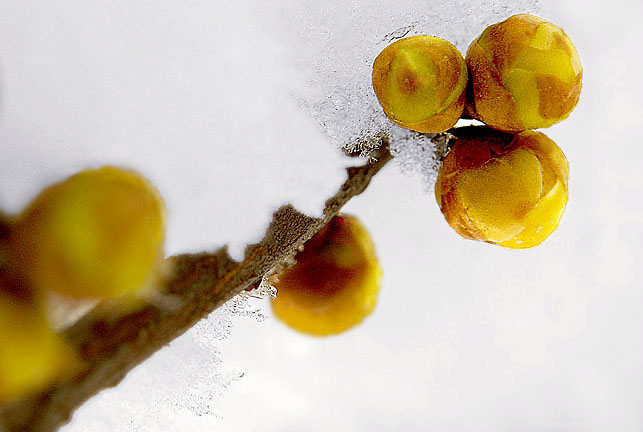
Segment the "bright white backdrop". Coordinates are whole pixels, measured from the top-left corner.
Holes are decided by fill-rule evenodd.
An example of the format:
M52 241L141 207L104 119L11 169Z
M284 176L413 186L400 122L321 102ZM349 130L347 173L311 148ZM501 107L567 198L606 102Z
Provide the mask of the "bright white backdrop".
M385 274L377 310L362 326L335 338L313 339L292 332L271 317L266 303L256 302L268 317L265 321L219 314L135 371L119 388L105 392L78 412L67 431L131 430L328 431L442 430L447 431L637 431L643 429L643 350L641 339L643 294L638 271L643 241L641 151L637 132L643 122L639 51L641 4L633 0L605 2L541 2L540 14L565 28L577 45L584 67L584 88L579 105L569 119L545 132L565 150L571 165L570 202L558 232L537 249L515 252L459 239L444 222L422 176L403 175L395 165L386 168L363 195L351 201L345 210L358 215L373 234ZM312 86L303 73L313 54L297 50L297 29L314 24L314 39L329 38L321 29L326 24L347 41L361 38L342 18L363 11L364 27L387 33L398 28L406 5L360 2L310 3L307 15L298 1L213 3L202 1L118 2L90 1L0 2L0 207L16 213L44 185L87 166L111 163L137 168L157 184L169 206L167 253L212 249L228 242L235 257L263 232L271 210L288 201L313 214L342 181L342 167L349 164L324 135L350 134L362 100L346 98L346 124L298 108L293 92L311 109L330 115L313 90L335 87L326 81ZM472 40L479 24L528 2L508 2L508 10L479 1L468 10L437 2L409 2L409 11L424 6L445 20L434 26L457 40ZM337 56L347 55L341 43L335 49ZM347 90L361 91L361 80Z

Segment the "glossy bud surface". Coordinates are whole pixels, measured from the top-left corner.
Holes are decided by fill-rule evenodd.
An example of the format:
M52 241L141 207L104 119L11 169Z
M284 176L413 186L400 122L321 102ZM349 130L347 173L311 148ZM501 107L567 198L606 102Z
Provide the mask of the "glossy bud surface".
M395 123L405 128L420 132L435 133L446 131L455 124L463 112L468 74L465 61L459 51L450 43L440 38L427 36L413 36L396 41L383 50L374 61L372 80L374 89L379 101L387 116Z
M511 248L528 248L540 244L557 228L567 202L569 170L567 160L559 147L542 133L527 131L515 135L492 130L486 127L470 127L461 133L444 159L435 187L436 198L446 219L455 231L466 238L488 242Z
M504 21L490 26L471 44L467 52L466 61L471 73L469 112L476 118L496 129L508 131L518 131L548 127L568 117L578 102L581 89L582 68L579 56L573 43L561 28L534 16L524 14L511 17Z

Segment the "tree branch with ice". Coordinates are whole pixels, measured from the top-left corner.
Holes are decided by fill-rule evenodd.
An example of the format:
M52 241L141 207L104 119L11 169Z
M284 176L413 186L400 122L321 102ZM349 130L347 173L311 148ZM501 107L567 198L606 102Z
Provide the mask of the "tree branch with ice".
M64 332L65 338L80 355L86 366L83 372L32 397L5 405L0 408L0 424L6 432L29 431L49 432L55 430L68 421L75 409L88 399L103 389L117 385L130 370L183 333L208 314L245 289L259 284L262 277L291 256L332 218L353 197L362 193L376 174L391 158L385 137L377 145L379 149L364 166L348 168L347 179L335 195L328 199L320 218L306 216L289 205L282 206L274 215L263 240L247 247L244 260L239 263L230 258L225 247L213 253L176 255L168 260L174 270L159 293L169 300L163 304L149 304L123 315L112 302L104 301Z

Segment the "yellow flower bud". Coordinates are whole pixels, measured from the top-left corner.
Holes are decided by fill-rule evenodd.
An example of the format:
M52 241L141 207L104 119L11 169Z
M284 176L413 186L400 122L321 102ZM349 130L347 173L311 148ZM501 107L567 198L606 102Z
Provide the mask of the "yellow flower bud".
M16 254L15 261L34 286L41 290L49 290L68 296L78 298L86 297L107 298L140 293L156 284L163 255L162 249L165 225L165 208L158 191L144 178L135 172L112 167L105 167L95 170L86 170L44 190L16 222L12 241Z
M6 275L0 274L0 402L6 402L23 398L42 390L54 382L66 376L77 368L80 364L74 352L49 326L42 307L38 307L23 286L18 286L17 282L6 279Z
M455 124L463 112L468 74L465 61L459 51L450 43L440 38L427 36L413 36L396 41L383 50L374 61L372 79L375 93L387 116L398 125L418 132L435 133L446 131Z
M466 61L471 73L471 88L472 98L469 102L468 109L472 116L494 128L507 131L517 131L548 127L568 117L578 102L581 89L582 68L576 48L562 29L542 19L522 13L490 26L472 43L467 52Z
M304 249L296 255L296 263L282 271L273 283L277 290L277 296L272 302L272 307L276 316L291 328L311 335L322 336L340 333L360 323L375 307L381 274L381 269L378 263L370 235L354 216L343 215L334 217L327 225L305 244Z
M567 187L569 172L567 160L559 147L542 133L527 131L514 135L497 131L484 127L469 127L460 131L439 172L435 188L436 198L447 221L457 233L466 238L488 242L511 248L528 248L540 244L557 228L567 201L568 191Z

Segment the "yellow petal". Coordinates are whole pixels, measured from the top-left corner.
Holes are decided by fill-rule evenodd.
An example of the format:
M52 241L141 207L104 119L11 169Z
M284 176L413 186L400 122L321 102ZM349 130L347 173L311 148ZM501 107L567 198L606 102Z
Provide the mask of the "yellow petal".
M518 149L500 159L493 159L485 165L462 173L457 189L468 216L473 222L485 235L486 240L492 242L502 242L511 238L522 230L521 220L537 203L542 191L542 178L540 164L536 156L526 150Z
M532 211L529 212L522 221L524 228L518 235L506 241L499 243L502 246L513 248L529 248L540 244L557 228L564 212L565 207L567 200L567 188L563 182L558 181L555 185L537 204Z

